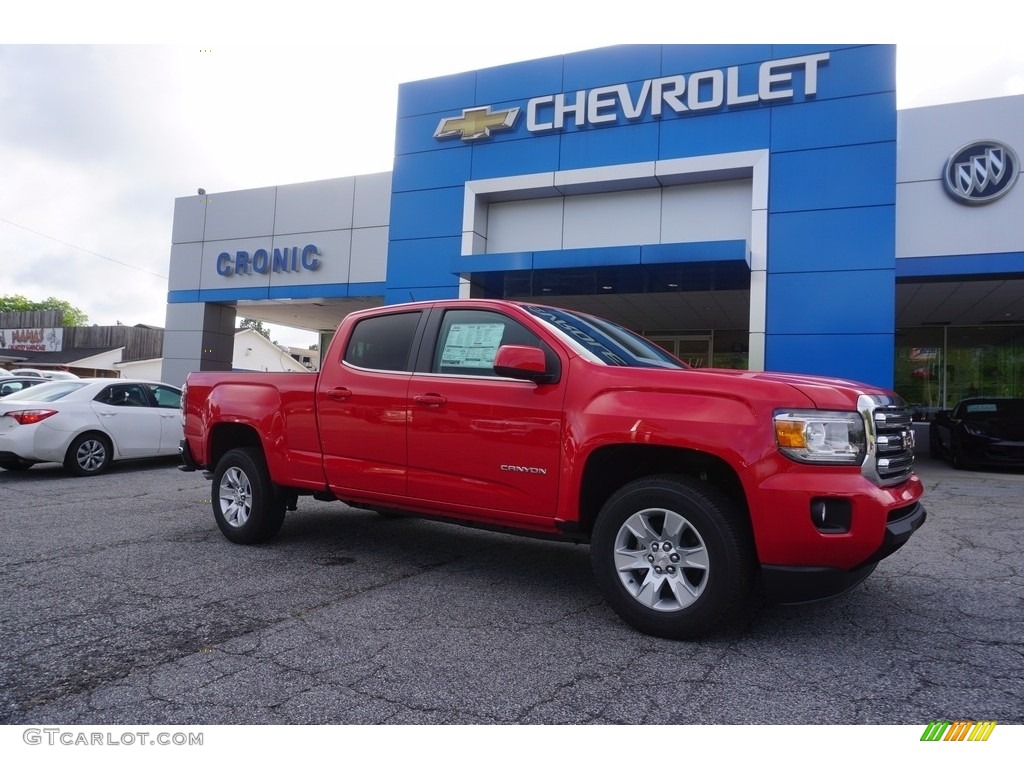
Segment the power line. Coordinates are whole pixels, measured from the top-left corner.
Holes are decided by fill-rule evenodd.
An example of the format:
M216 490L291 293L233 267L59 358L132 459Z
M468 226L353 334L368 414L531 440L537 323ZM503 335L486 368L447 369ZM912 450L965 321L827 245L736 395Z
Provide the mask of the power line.
M144 269L140 267L117 260L48 235L0 217L0 221L10 225L66 246L117 264L126 267L152 275L166 280L167 276Z

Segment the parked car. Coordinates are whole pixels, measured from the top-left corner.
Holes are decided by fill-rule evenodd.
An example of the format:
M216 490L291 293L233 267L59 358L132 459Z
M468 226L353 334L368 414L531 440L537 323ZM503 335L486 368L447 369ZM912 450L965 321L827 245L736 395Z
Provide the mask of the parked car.
M76 374L65 371L41 369L29 368L22 368L20 369L12 369L11 374L18 376L27 376L38 377L49 380L79 379Z
M39 462L62 462L68 472L81 476L95 475L107 470L112 461L177 454L182 432L180 413L181 390L158 381L108 379L79 379L44 382L12 397L0 399L0 468L10 471L24 470Z
M40 385L47 382L47 380L37 377L7 376L0 379L0 398L15 395L23 390L33 386Z
M8 378L14 376L11 372L6 369L2 368L0 368L0 378Z
M959 468L978 466L1024 467L1024 398L971 397L960 401L953 409L938 412L930 427L930 449L932 457L945 459L953 466Z

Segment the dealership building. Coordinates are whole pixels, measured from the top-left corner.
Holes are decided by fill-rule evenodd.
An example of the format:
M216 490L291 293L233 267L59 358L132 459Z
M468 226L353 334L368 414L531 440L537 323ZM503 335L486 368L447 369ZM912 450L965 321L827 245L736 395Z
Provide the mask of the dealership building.
M394 166L391 172L183 197L175 201L163 367L163 380L180 384L190 370L229 370L238 315L329 334L346 313L366 306L458 297L506 298L588 311L621 322L694 365L825 374L891 387L927 412L970 394L1024 395L1024 185L1016 185L1024 139L1024 95L897 111L895 46L731 45L630 45L572 53L405 84L399 88Z

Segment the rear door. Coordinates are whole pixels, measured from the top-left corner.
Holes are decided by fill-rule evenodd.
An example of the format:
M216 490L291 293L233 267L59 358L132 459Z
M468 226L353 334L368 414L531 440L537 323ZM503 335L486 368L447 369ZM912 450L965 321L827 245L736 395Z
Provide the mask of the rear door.
M179 443L183 435L180 407L181 393L178 389L162 384L147 384L150 395L160 417L161 431L158 451L162 455L172 455L177 454Z
M338 494L350 490L377 495L404 496L406 492L407 466L406 432L408 420L407 399L414 345L423 315L422 309L406 312L371 316L361 320L353 327L340 360L326 361L318 381L317 401L324 466L329 485Z

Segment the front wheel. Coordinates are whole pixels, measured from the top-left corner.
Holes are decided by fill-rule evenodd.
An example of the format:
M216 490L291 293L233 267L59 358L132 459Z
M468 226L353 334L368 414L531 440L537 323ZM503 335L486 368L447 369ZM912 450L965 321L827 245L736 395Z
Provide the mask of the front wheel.
M734 504L716 489L685 477L658 476L630 482L606 502L595 524L591 542L591 557L596 580L606 600L624 621L644 633L674 639L688 639L707 633L747 604L753 578L754 553L748 526Z
M243 544L257 544L269 540L279 531L284 519L286 507L286 498L271 481L262 452L254 448L240 448L228 451L219 461L212 480L212 504L216 521L224 536L234 543Z

